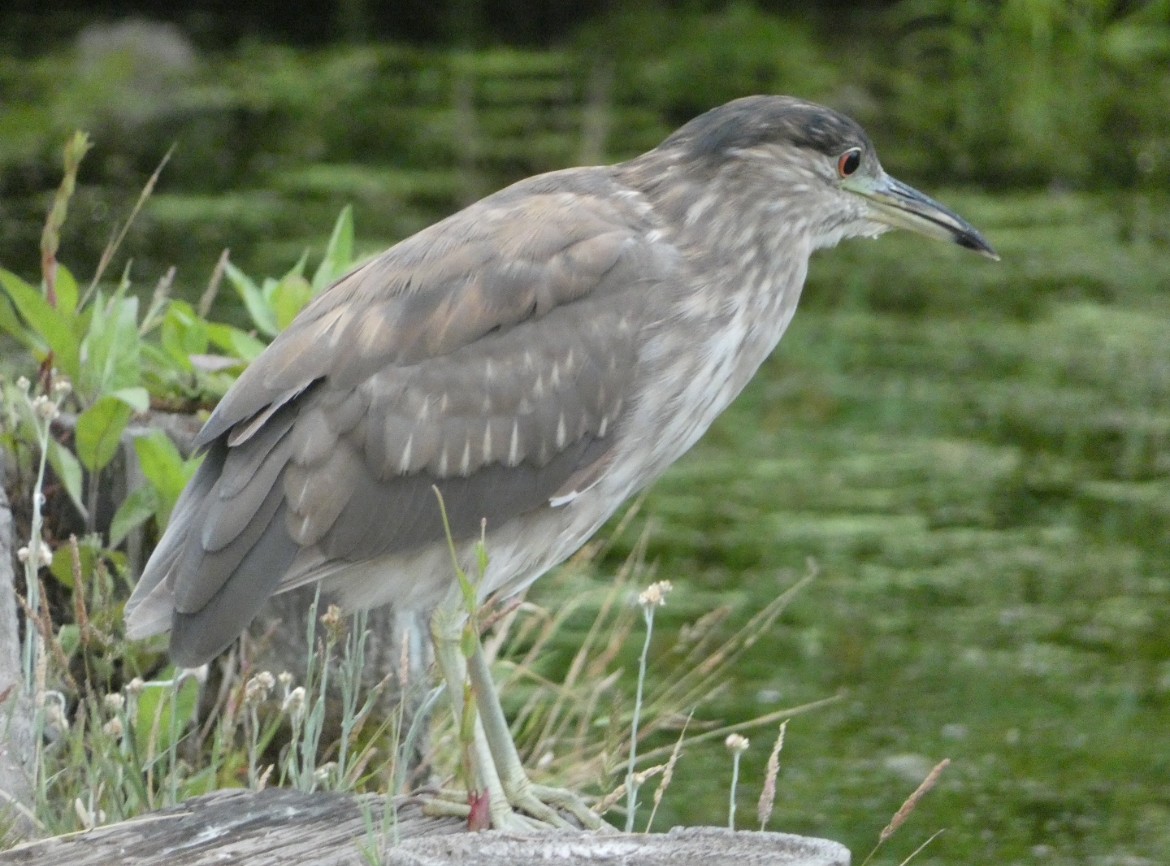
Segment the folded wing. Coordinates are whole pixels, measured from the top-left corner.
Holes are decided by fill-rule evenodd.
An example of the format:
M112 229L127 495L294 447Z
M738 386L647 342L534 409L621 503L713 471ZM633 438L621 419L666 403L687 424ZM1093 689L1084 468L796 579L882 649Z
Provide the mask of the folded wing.
M671 281L679 262L671 246L653 240L651 218L634 196L621 193L603 170L585 169L532 179L505 190L408 239L352 273L313 302L250 367L213 413L197 441L207 452L127 606L128 631L135 637L172 629L172 653L180 663L194 664L210 658L239 633L271 594L362 562L443 542L444 530L434 488L441 490L453 536L474 537L485 519L490 529L556 500L561 505L600 474L629 403L641 328L654 313L644 304L652 285Z

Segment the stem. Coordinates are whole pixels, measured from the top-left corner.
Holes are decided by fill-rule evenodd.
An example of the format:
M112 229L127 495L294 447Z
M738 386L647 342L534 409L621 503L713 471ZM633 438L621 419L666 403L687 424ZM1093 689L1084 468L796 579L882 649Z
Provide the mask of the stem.
M637 754L637 741L649 649L651 641L655 607L651 605L643 605L643 611L646 624L646 632L639 662L635 703L632 720L631 739L626 781L627 800L626 833L633 832L637 805L637 786L634 779Z
M25 567L26 593L31 620L26 623L25 643L23 649L23 668L26 696L35 697L37 686L36 667L41 648L41 637L35 621L39 613L39 573L43 519L42 511L44 503L43 487L47 462L47 453L50 421L38 421L36 430L39 452L38 469L32 497L32 511L28 552Z
M740 764L741 752L737 751L733 755L733 771L730 791L729 804L729 829L735 831L736 802L736 795Z

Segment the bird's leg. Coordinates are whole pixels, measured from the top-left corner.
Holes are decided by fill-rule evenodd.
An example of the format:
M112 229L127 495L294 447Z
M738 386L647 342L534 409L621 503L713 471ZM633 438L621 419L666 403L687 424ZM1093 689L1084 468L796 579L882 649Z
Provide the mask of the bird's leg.
M428 804L428 811L467 817L474 823L481 798L486 796L488 816L492 827L517 832L530 832L541 827L541 823L514 812L500 779L482 722L476 710L478 701L465 701L468 668L461 641L462 626L446 611L438 609L432 619L432 633L437 661L444 679L454 715L464 756L463 762L468 790L468 805L461 805L438 801Z
M476 634L474 650L468 661L468 671L479 711L478 716L481 721L500 781L511 805L554 827L568 827L573 826L557 813L556 808L562 809L573 816L586 828L596 830L607 826L579 796L567 790L533 784L524 769L506 720L479 637Z

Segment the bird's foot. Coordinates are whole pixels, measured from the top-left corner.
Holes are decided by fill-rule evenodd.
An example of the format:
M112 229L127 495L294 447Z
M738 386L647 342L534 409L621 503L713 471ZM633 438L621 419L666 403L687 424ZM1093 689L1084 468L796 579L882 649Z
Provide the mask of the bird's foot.
M611 829L596 812L592 810L580 795L566 789L545 786L527 782L531 799L541 804L562 820L560 813L564 813L576 820L581 828L596 831L605 831ZM527 809L527 805L521 807Z
M463 791L446 789L427 799L423 806L424 813L433 816L451 816L466 819L473 830L488 828L526 834L561 829L583 829L598 831L610 829L580 796L568 790L536 785L525 779L525 783L518 791L513 785L511 790L494 798L487 792L470 796Z

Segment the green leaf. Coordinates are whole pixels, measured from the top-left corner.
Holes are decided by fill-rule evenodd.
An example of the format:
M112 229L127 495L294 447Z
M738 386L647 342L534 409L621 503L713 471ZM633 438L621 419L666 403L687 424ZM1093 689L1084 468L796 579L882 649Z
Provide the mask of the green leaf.
M109 395L101 398L79 416L75 432L77 455L81 462L91 473L99 471L105 467L117 452L121 436L133 413L133 409L120 399Z
M43 353L47 347L34 333L29 330L17 314L15 308L7 295L0 295L0 330L8 334L19 342L29 351L35 353Z
M138 413L146 413L150 407L150 395L145 387L137 386L119 389L111 392L110 396L121 401Z
M323 258L315 272L312 281L313 295L318 294L334 282L350 268L353 261L354 235L353 212L352 206L347 205L341 212L335 224Z
M79 514L84 518L88 518L88 512L82 501L82 490L83 474L81 466L74 454L54 439L49 439L47 452L48 460L58 478L62 483Z
M309 282L301 275L288 275L277 284L273 292L271 300L278 328L283 331L293 320L296 316L313 297L313 289Z
M227 260L224 272L240 296L254 324L259 331L269 337L275 337L278 332L274 313L268 305L261 289L245 274L231 262Z
M81 378L81 392L93 400L114 391L139 385L141 374L140 356L141 338L138 332L138 299L134 296L122 296L117 293L104 303L100 292L94 303L95 313L91 318L88 331L83 341L82 352L85 362Z
M163 431L155 429L144 435L135 437L134 444L143 474L159 496L157 511L160 525L165 525L177 499L188 481L194 474L201 460L200 456L185 461L171 439Z
M80 346L73 329L72 318L49 305L39 290L6 269L0 268L0 283L7 292L16 309L32 331L54 354L57 367L72 379L77 380L80 363Z
M57 309L64 316L70 316L76 312L79 294L77 281L67 267L58 263L56 274L55 288L57 297Z
M184 301L176 300L170 303L164 317L161 329L161 342L168 355L181 368L186 371L192 371L191 355L206 353L208 345L207 323L197 315L191 305Z
M73 591L75 586L71 545L63 544L56 549L50 571L60 584ZM93 545L88 537L83 537L78 544L78 553L80 572L83 577L94 573L96 561L101 551Z
M208 336L212 344L222 350L246 362L251 362L266 348L266 344L236 327L224 324L214 323L209 323L207 327Z
M167 752L171 745L171 731L177 731L181 737L194 717L200 685L194 677L187 677L176 690L170 681L178 674L178 670L172 665L162 673L159 680L150 681L138 697L134 727L139 754L155 754Z
M80 645L80 628L77 624L71 623L67 623L61 625L57 632L56 638L60 645L62 652L67 659L72 657L76 652Z
M118 508L110 524L108 544L111 548L119 546L129 533L144 523L160 511L161 501L160 493L152 486L146 485L131 492Z

